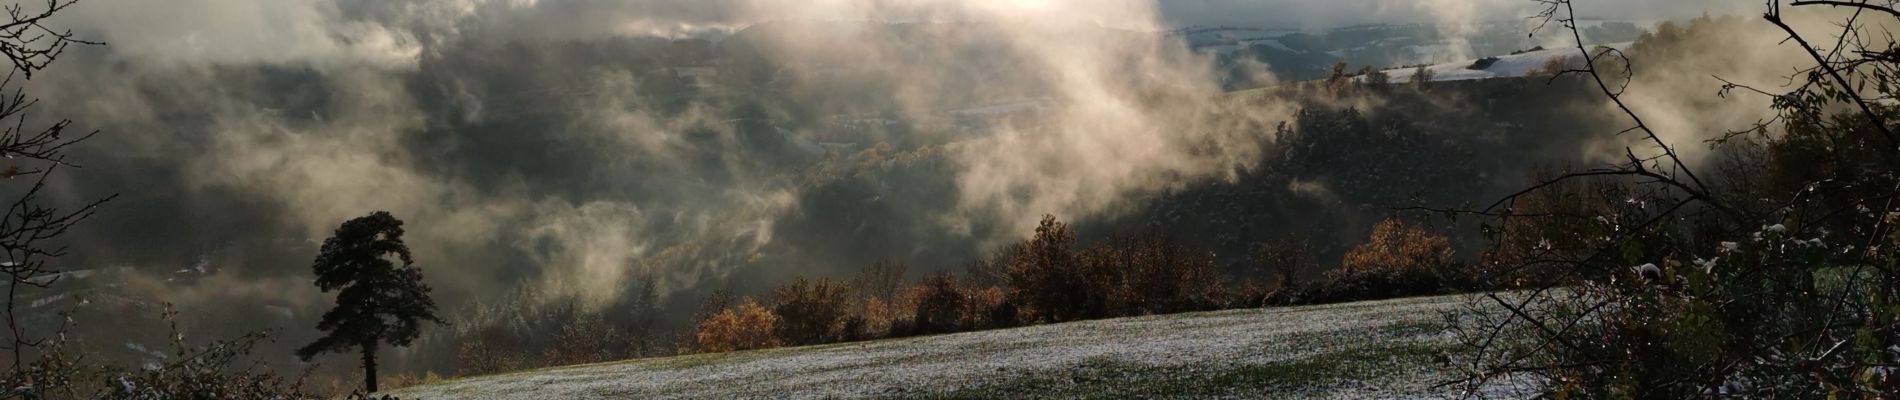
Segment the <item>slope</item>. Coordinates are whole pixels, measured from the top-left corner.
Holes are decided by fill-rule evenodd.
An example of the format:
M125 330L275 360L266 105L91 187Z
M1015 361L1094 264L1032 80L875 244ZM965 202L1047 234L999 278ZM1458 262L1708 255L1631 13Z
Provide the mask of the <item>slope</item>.
M1288 308L1238 310L1092 321L982 332L820 346L685 356L554 368L466 378L390 392L405 399L472 398L1014 398L1022 397L1109 398L1153 397L1232 398L1457 398L1458 392L1432 387L1451 378L1440 359L1457 348L1446 328L1445 315L1462 311L1469 301L1463 295ZM1522 397L1522 387L1502 385L1485 389L1493 396Z

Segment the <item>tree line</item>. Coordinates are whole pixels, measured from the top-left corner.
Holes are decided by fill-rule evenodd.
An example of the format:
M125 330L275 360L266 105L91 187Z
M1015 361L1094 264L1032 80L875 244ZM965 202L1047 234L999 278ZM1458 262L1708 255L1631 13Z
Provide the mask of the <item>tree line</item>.
M869 265L853 280L797 278L760 298L715 294L706 300L681 353L721 352L1005 328L1083 320L1276 305L1311 304L1451 293L1472 289L1477 275L1470 264L1455 259L1449 238L1397 219L1379 222L1366 242L1353 248L1336 268L1321 267L1307 239L1291 236L1262 243L1253 259L1260 267L1239 276L1222 276L1211 253L1161 233L1143 232L1122 234L1082 246L1067 224L1045 215L1030 238L998 248L992 255L972 262L960 273L935 273L905 284L905 266L886 262Z

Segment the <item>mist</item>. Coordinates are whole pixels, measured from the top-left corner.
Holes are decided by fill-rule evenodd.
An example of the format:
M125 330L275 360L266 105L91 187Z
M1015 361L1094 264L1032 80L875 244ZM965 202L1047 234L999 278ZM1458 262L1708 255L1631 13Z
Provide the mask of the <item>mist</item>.
M1032 232L1040 216L1107 222L1137 211L1148 201L1199 182L1233 182L1268 153L1261 145L1302 106L1294 101L1235 101L1212 71L1217 60L1160 31L1196 24L1312 29L1378 23L1433 23L1449 38L1469 34L1474 23L1525 18L1536 5L1523 1L959 0L681 1L355 0L270 2L87 0L58 22L107 45L75 47L27 90L44 101L39 118L68 118L103 133L73 152L82 168L56 176L57 202L70 203L122 195L70 237L69 269L124 268L133 297L251 318L199 320L205 333L284 328L288 343L302 341L329 300L310 284L310 261L321 241L343 221L383 209L408 222L408 241L446 311L521 292L608 308L641 277L651 277L670 308L682 311L711 289L758 293L793 276L846 276L879 259L903 262L917 271L947 271ZM1785 47L1641 74L1632 101L1667 111L1657 130L1696 133L1739 128L1703 122L1750 120L1761 104L1711 102L1712 89L1667 86L1707 83L1706 66L1786 60ZM1584 3L1592 17L1652 20L1747 10L1756 3L1615 1ZM1601 145L1576 149L1577 158L1611 159ZM1771 42L1767 37L1736 37L1730 49ZM1251 79L1272 84L1283 79L1263 71ZM1449 107L1477 107L1455 98Z

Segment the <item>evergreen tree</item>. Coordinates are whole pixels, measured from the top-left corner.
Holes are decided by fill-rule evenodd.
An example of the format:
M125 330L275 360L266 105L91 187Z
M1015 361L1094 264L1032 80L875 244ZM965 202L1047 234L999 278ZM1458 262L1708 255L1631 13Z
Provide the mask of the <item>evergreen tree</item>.
M324 292L337 291L337 306L324 314L318 329L327 332L325 336L297 350L298 356L307 361L319 353L348 351L353 348L361 351L367 392L377 392L375 353L381 342L400 347L406 346L418 336L421 322L445 323L436 313L436 308L419 268L414 265L410 251L402 240L402 222L384 211L344 222L324 243L313 265L317 278L315 283Z

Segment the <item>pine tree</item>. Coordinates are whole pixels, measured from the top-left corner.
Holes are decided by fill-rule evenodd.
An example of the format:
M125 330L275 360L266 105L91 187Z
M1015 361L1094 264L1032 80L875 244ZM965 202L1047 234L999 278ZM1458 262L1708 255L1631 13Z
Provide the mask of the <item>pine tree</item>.
M410 251L402 240L402 222L385 211L344 222L324 243L313 265L317 278L315 283L324 292L337 292L337 306L324 314L317 329L328 332L325 336L297 350L298 356L306 361L318 354L329 352L344 352L354 349L361 351L367 392L377 392L375 353L381 342L402 348L418 337L421 323L425 321L442 324L419 268L415 266Z

